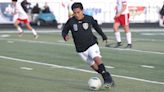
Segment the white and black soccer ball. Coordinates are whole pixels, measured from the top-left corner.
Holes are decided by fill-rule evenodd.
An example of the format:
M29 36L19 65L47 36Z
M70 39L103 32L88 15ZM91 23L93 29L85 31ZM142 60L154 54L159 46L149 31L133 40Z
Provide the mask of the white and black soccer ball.
M88 83L89 89L94 90L99 90L102 84L101 80L97 77L91 77L88 81Z

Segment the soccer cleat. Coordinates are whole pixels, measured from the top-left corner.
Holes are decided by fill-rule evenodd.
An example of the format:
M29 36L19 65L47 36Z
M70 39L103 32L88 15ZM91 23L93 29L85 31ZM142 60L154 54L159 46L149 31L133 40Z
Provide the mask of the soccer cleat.
M128 44L125 48L132 48L132 44Z
M117 42L117 45L113 48L120 48L118 47L122 46L121 42Z
M112 82L110 84L111 87L114 87L115 85L115 83L113 79Z
M112 79L112 82L104 82L104 83L103 87L108 89L114 87L115 85L115 83Z
M114 87L114 82L111 76L107 71L105 74L104 72L104 83L103 87L106 88Z
M111 83L104 83L103 88L109 89L111 87L110 84Z
M39 35L34 35L34 38L37 39L38 39Z

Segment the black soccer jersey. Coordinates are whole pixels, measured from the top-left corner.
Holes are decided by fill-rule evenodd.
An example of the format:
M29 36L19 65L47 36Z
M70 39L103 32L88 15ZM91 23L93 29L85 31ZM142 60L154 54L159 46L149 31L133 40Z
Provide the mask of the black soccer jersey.
M96 36L92 33L92 27L102 36L103 40L107 40L107 39L106 35L102 32L102 30L97 23L97 21L92 18L94 17L90 16L84 15L84 18L82 20L78 20L74 17L70 18L66 23L62 31L62 35L64 39L65 37L69 32L70 29L71 31L75 45L77 53L78 52L83 52L89 48L91 46L96 43L98 43L97 40Z

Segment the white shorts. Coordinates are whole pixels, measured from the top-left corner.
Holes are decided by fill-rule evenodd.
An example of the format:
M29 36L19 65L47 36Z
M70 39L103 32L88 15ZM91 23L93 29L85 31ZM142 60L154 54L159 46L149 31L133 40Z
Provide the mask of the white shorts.
M83 60L90 65L90 66L94 64L95 62L93 59L96 57L100 57L101 58L99 46L96 44L93 45L86 50L86 51L78 53Z

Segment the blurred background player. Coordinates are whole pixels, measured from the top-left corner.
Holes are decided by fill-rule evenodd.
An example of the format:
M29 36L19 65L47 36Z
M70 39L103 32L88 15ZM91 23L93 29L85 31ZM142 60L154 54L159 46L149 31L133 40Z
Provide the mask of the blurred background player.
M69 36L68 34L70 30L72 30L71 31L75 45L76 49L77 52L84 61L89 64L92 68L93 69L100 74L101 74L104 80L104 87L110 88L108 87L113 86L114 86L114 83L110 74L106 69L102 61L98 44L96 36L92 33L92 27L102 36L103 40L103 41L107 41L107 37L106 36L102 31L102 30L97 23L97 21L92 18L94 17L90 16L84 15L83 11L83 7L82 4L77 2L78 3L74 3L71 8L73 12L73 17L69 18L62 31L62 35L65 41L69 40Z
M32 28L29 21L28 16L24 9L22 7L20 3L18 2L16 1L18 0L12 0L12 4L14 11L14 15L16 15L17 13L18 17L15 22L14 24L17 29L19 32L19 36L22 36L23 32L22 28L18 25L21 23L24 23L28 29L32 31L33 34L35 39L39 38L38 37L37 32L36 33L35 29Z
M28 13L29 11L28 12L29 8L30 4L31 5L27 0L23 0L21 3L21 5L25 12Z
M114 23L113 28L114 30L117 43L118 44L114 47L116 48L122 46L121 41L121 35L118 29L121 24L123 28L125 33L126 33L126 37L127 41L128 44L127 44L126 48L132 48L131 33L129 27L129 12L127 4L127 0L117 0L116 13L115 17L114 18Z
M160 10L159 15L160 13L159 25L159 26L164 27L164 2L163 5L161 9Z

